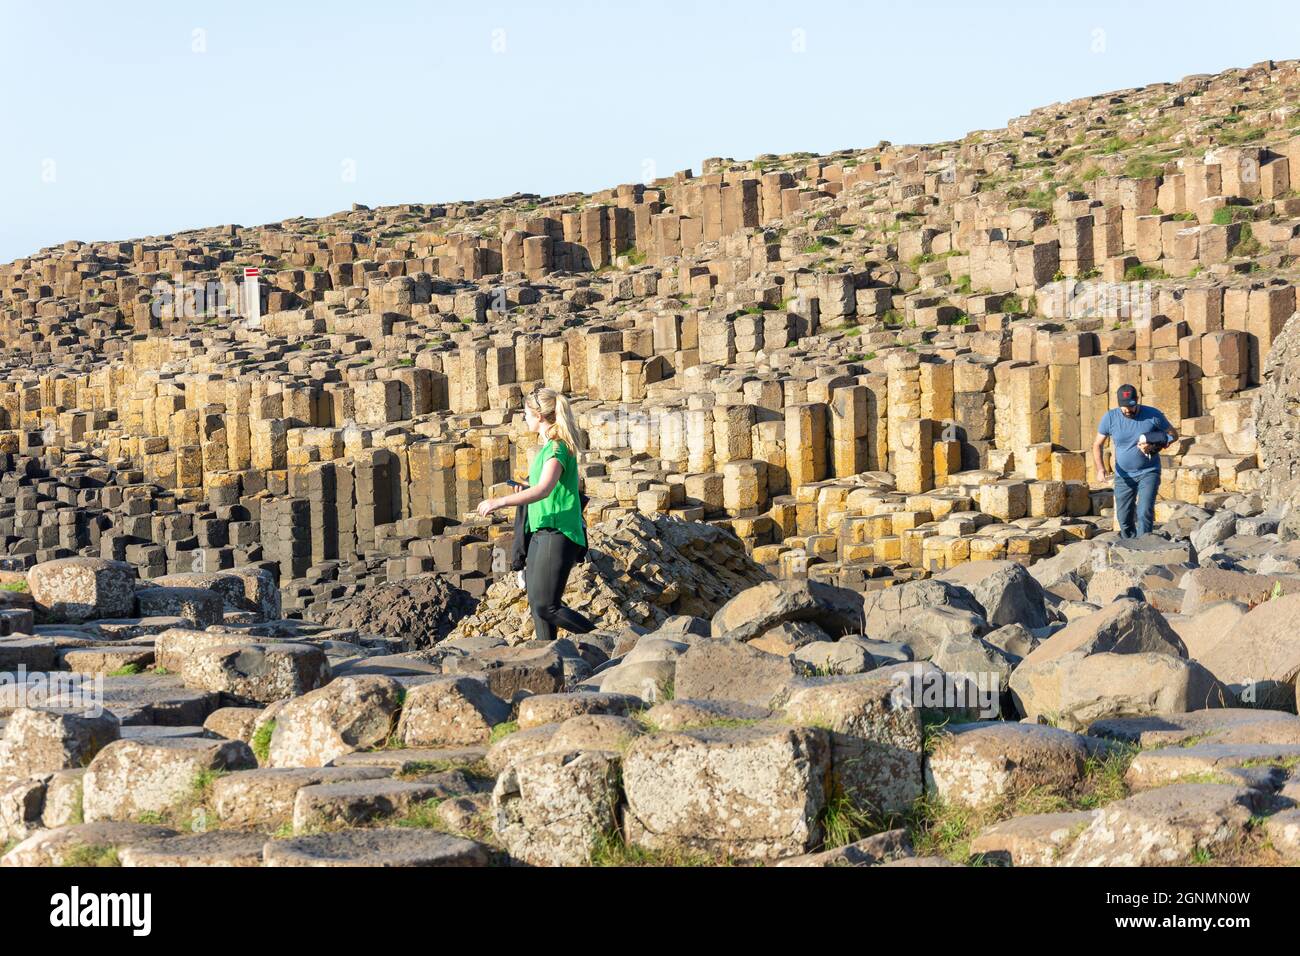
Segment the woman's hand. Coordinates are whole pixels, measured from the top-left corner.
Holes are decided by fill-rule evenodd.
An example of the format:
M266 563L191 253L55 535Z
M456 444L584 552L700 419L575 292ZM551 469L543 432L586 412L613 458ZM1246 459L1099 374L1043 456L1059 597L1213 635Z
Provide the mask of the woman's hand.
M498 510L501 506L499 499L493 498L489 498L481 502L476 509L479 516L486 517L490 515L493 511Z

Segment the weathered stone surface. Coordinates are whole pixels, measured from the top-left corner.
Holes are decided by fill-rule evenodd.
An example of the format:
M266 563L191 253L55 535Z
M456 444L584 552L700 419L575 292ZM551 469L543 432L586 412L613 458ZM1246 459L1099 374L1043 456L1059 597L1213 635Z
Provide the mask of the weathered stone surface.
M920 712L895 681L866 675L845 678L817 679L792 692L783 709L784 718L794 724L822 727L828 732L831 748L831 773L835 786L859 807L878 815L905 811L920 795L922 787L922 725Z
M823 783L831 762L828 735L821 729L758 725L749 727L701 729L640 737L623 757L623 776L627 805L625 821L629 842L649 848L689 848L747 859L770 859L807 852L821 836L818 818L827 798Z
M771 581L758 584L738 594L720 608L710 621L712 637L744 641L755 640L776 625L791 622L803 622L816 624L832 637L859 631L862 626L863 604L861 595L850 590L807 580L793 581Z
M1089 752L1085 740L1077 735L1057 728L1029 724L995 723L957 726L942 734L926 761L926 788L945 802L973 808L983 808L1034 788L1064 794L1073 790L1082 781Z
M1207 658L1214 658L1217 645L1226 640L1235 628L1237 623L1248 611L1244 604L1228 601L1201 606L1192 616L1170 615L1168 622L1180 636L1187 648L1189 657L1202 662Z
M202 690L219 692L241 701L267 703L287 697L296 697L322 687L330 680L330 666L323 651L318 647L306 644L276 643L271 644L222 645L200 649L189 657L184 667L183 678L187 686Z
M271 840L265 844L263 854L266 866L363 867L486 866L490 859L488 849L479 843L429 830L403 828L399 829L353 829Z
M1042 628L1048 624L1043 587L1024 566L1010 561L983 561L964 564L943 572L938 579L966 588L983 609L984 616L989 626L995 628L1010 624L1018 624L1028 628Z
M1063 853L1096 816L1096 811L1070 811L1016 817L988 826L970 841L971 853L993 863L1009 863L1016 866L1049 866L1057 864Z
M755 648L766 652L783 656L795 653L804 647L814 643L830 643L830 637L826 631L816 623L808 621L783 621L768 628L759 636L747 642Z
M122 867L252 867L261 865L266 838L262 835L255 833L213 831L145 841L124 847L119 854Z
M81 823L83 815L83 789L84 769L71 769L52 773L45 780L45 788L43 806L41 812L41 824L44 828L51 829Z
M593 850L615 832L619 799L619 757L607 751L558 749L553 752L525 758L512 763L497 780L492 796L495 832L512 856L536 866L582 865L590 861Z
M490 691L500 699L510 701L520 691L541 694L556 693L564 688L564 668L561 656L554 647L538 646L492 648L463 658L449 658L444 663L444 669L449 673L476 675L484 678Z
M1300 324L1288 321L1274 340L1264 359L1262 373L1262 386L1253 397L1253 422L1258 441L1260 467L1260 493L1270 500L1289 503L1296 501L1300 487L1300 440L1294 409L1300 389Z
M223 629L207 631L184 627L167 629L158 634L154 642L156 664L158 668L183 676L189 661L200 652L210 648L257 644L256 639L233 630Z
M1190 783L1160 787L1108 805L1100 810L1089 825L1079 835L1061 861L1065 866L1137 866L1183 863L1197 850L1212 852L1240 840L1253 814L1265 808L1266 800L1258 791L1230 785Z
M515 761L546 752L550 749L550 743L561 724L556 723L537 726L507 734L489 748L485 761L490 772L498 775Z
M1208 742L1146 750L1134 756L1126 773L1126 781L1134 790L1162 786L1192 778L1204 782L1242 783L1230 773L1239 768L1282 768L1300 763L1300 744L1236 743Z
M360 768L385 768L394 773L413 773L426 771L430 767L468 767L484 761L489 751L486 746L472 747L440 748L402 748L350 753L336 758L331 767Z
M658 703L644 712L641 718L645 725L660 731L671 731L713 726L737 725L756 722L772 716L771 708L726 700L698 700L678 698Z
M831 850L784 859L777 862L776 866L813 867L872 866L912 856L914 851L907 830L895 829L876 834L850 844Z
M46 789L46 775L36 775L14 777L5 775L0 777L0 840L7 842L24 840L34 829L40 829L43 803Z
M674 694L689 699L712 699L731 700L756 706L773 706L787 695L792 681L805 672L803 667L789 658L766 653L739 641L724 638L697 642L690 646L678 661L675 674Z
M583 714L605 714L615 716L625 716L630 708L639 702L639 698L624 694L600 693L574 693L570 694L547 694L530 696L519 703L518 712L518 726L522 729L560 722L571 717Z
M94 865L103 861L116 859L122 849L130 846L176 835L176 831L166 827L128 822L93 822L37 831L0 858L0 866L35 866Z
M401 688L393 679L381 677L338 678L324 687L290 701L280 709L270 741L268 767L322 767L346 753L379 745L387 739L396 721L400 706Z
M438 783L389 779L355 780L312 784L297 789L291 822L296 833L337 826L357 826L377 820L408 815L423 804L449 796L448 790Z
M916 627L919 611L945 609L967 613L983 621L983 609L969 592L963 588L945 581L930 579L867 593L864 597L865 622L863 633L873 640L909 642L906 636L896 638L896 634L907 634Z
M1263 826L1265 833L1274 849L1286 860L1293 863L1300 862L1300 809L1289 809L1274 814L1265 819Z
M196 628L202 628L220 623L223 619L224 605L221 594L205 588L173 587L146 587L136 592L136 612L139 617L160 616L173 616L183 618Z
M132 820L144 813L164 814L184 807L198 796L198 789L205 774L254 768L257 762L248 746L240 741L212 740L190 737L148 741L119 740L103 748L91 762L83 778L85 818L87 822Z
M818 641L804 645L794 652L795 658L807 664L820 674L843 675L862 673L872 669L878 664L868 650L865 641L846 639L837 641Z
M1129 599L1122 599L1087 616L1075 620L1043 642L1024 658L1024 665L1030 665L1058 660L1068 654L1080 653L1086 655L1105 652L1118 654L1157 653L1186 657L1186 648L1160 612L1145 602Z
M1300 592L1300 577L1287 577L1234 571L1217 568L1198 568L1187 572L1181 583L1184 593L1181 609L1183 615L1192 615L1209 605L1225 600L1243 603L1248 609L1259 605L1275 596Z
M30 568L27 578L28 589L39 611L53 622L80 622L98 618L128 617L132 615L135 601L135 569L127 563L88 557L74 557L45 562Z
M1105 718L1179 713L1208 708L1234 706L1236 697L1199 663L1164 653L1096 653L1085 655L1074 652L1059 658L1034 662L1031 655L1013 672L1009 686L1021 715L1034 719L1045 716L1064 729L1082 730L1095 721Z
M22 708L10 714L4 728L4 734L0 741L0 774L26 775L86 766L102 748L120 737L120 721L111 713L82 712L49 708L36 709Z
M1088 730L1089 735L1108 738L1146 748L1183 745L1200 741L1227 744L1275 744L1300 745L1300 717L1286 712L1261 709L1222 708L1144 717L1119 717L1095 721Z
M446 638L461 620L473 611L478 603L469 593L455 586L441 574L424 574L390 582L368 590L354 598L325 605L312 618L331 628L350 628L385 635L401 642L402 648L410 650L430 647Z
M1009 624L991 631L982 638L983 642L1000 650L1017 664L1042 642L1022 626L1017 624Z
M154 652L151 647L125 645L113 647L73 649L62 652L63 664L71 671L90 674L107 674L127 668L142 669L154 662Z
M632 719L610 715L587 714L572 717L560 723L549 743L549 749L555 751L601 751L622 753L642 731L641 726Z
M210 714L203 724L204 728L222 737L248 742L252 739L258 718L262 712L262 708L252 707L222 707Z
M1202 648L1199 661L1240 694L1250 693L1252 703L1269 708L1286 708L1294 705L1296 677L1300 669L1300 629L1295 625L1300 618L1300 594L1286 594L1263 602L1238 619L1235 625L1218 641Z
M397 731L399 738L405 747L464 746L487 743L495 725L506 721L510 714L510 706L489 691L486 682L468 677L447 676L435 679L407 691Z
M384 767L323 767L319 768L270 768L246 770L224 775L214 780L211 789L211 804L222 824L229 827L278 826L291 822L297 792L304 787L350 781L387 779L394 771Z

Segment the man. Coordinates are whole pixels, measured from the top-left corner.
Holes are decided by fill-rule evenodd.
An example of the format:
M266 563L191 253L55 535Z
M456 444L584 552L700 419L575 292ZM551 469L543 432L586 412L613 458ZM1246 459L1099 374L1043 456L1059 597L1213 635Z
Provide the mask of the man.
M1177 439L1177 434L1163 413L1154 408L1139 404L1136 389L1130 385L1123 385L1117 391L1117 407L1109 410L1100 421L1093 451L1097 481L1107 481L1102 449L1108 438L1114 442L1114 507L1122 539L1151 533L1154 521L1154 504L1160 480L1161 465L1159 452Z

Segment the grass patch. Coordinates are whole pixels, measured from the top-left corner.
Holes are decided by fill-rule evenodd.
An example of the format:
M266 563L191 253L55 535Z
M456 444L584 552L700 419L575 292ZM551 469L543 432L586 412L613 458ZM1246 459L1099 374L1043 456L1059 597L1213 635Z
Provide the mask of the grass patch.
M273 719L260 725L253 734L249 744L260 766L265 765L269 758L269 750L271 741L277 722Z
M400 827L447 831L447 827L437 812L440 805L443 801L442 798L432 798L416 805L405 815L391 821L392 825Z
M715 856L702 852L676 848L669 850L653 850L630 845L617 832L600 838L592 848L589 865L597 867L701 867L734 866L736 862L728 856Z
M407 765L394 776L399 779L411 779L458 770L464 773L467 777L488 780L496 779L484 760L468 763L458 762L454 760L438 760L436 761L416 761Z
M1215 210L1212 219L1213 224L1224 226L1239 222L1247 222L1254 219L1254 211L1251 207L1241 206L1224 206Z
M1125 281L1142 281L1163 279L1168 278L1167 274L1161 269L1157 267L1144 265L1129 266L1124 275Z
M519 730L519 726L517 721L506 721L495 725L492 729L489 740L489 744L496 744L507 736Z
M970 843L976 835L988 826L1015 817L1039 814L1097 809L1129 795L1124 776L1137 748L1124 745L1104 755L1087 758L1083 779L1073 791L1063 792L1047 787L1032 787L1009 794L995 804L977 809L946 802L932 794L925 794L914 805L905 822L917 854L941 856L954 862L979 865L984 862L980 857L972 858ZM947 732L943 723L932 723L924 727L924 747L927 754L932 753L935 743Z
M1130 791L1124 777L1139 748L1131 745L1122 745L1103 755L1090 756L1085 763L1083 782L1073 800L1073 809L1092 810L1127 797Z
M116 846L93 845L78 845L63 855L60 865L64 867L117 867L121 865Z
M28 591L27 581L23 580L12 582L0 583L0 591L4 591L14 593L24 593Z
M1251 257L1261 254L1264 250L1262 243L1255 237L1249 223L1242 223L1240 233L1237 241L1231 249L1230 254L1235 257Z
M129 663L105 674L108 677L120 677L135 676L143 673L144 669L143 665L136 663Z
M887 824L878 819L868 810L861 807L843 790L836 786L823 808L819 818L823 838L822 851L841 848L887 828Z

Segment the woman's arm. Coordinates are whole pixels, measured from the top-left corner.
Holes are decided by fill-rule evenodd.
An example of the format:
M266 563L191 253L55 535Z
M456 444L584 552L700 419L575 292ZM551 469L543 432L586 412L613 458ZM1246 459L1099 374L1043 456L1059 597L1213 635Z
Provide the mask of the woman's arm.
M548 496L557 484L563 469L561 462L557 459L551 458L544 465L538 485L498 498L492 498L481 502L476 511L479 515L486 516L499 509L529 504L542 500Z

